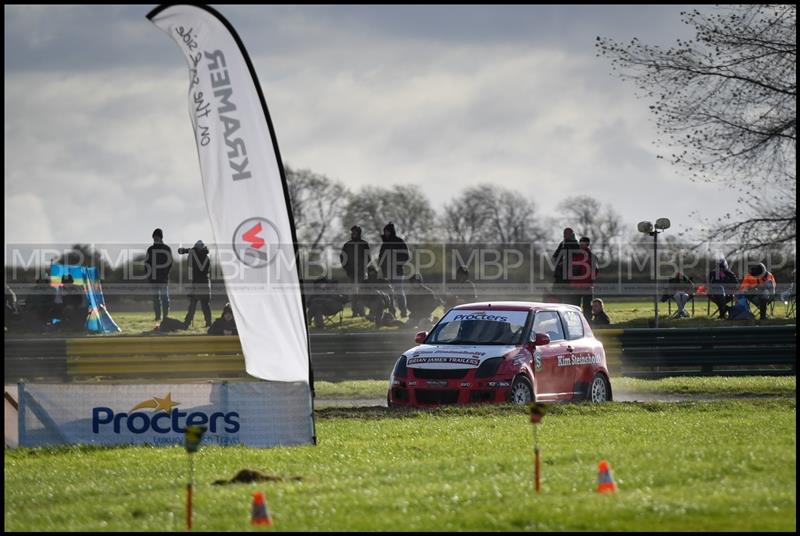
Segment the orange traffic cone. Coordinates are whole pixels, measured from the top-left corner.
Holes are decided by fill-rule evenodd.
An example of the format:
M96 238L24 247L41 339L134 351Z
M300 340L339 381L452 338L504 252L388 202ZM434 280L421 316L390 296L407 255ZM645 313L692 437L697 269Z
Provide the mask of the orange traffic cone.
M252 505L251 524L256 525L272 525L273 522L268 510L263 494L260 492L255 492Z
M617 487L611 475L609 466L607 461L601 460L598 465L599 471L597 492L601 493L610 492L616 492Z

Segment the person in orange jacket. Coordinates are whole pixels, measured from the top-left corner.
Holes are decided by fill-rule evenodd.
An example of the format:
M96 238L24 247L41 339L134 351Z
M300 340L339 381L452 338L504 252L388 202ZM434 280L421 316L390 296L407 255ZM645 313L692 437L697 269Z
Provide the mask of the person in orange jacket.
M761 320L766 319L766 309L768 304L774 299L777 286L776 281L772 273L768 271L764 264L760 263L751 267L747 274L743 278L739 291L740 294L745 294L748 300L758 306Z

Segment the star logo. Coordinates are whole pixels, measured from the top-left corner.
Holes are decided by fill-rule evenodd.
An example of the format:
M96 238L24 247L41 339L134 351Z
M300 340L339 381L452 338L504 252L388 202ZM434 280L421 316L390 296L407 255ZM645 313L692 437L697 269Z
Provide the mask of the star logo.
M163 411L170 413L172 409L180 404L180 402L174 402L171 398L171 391L166 397L162 398L155 396L152 399L141 402L132 408L129 412L132 412L138 409L152 409L154 412Z

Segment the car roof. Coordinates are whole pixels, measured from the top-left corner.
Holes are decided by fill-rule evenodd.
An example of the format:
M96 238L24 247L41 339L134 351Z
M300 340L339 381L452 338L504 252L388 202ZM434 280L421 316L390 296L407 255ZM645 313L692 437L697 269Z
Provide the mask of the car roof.
M478 302L467 304L463 304L452 308L456 310L462 310L466 309L473 310L495 310L518 311L531 311L559 309L567 309L581 312L580 307L571 304L538 302L518 301L493 301L491 302Z

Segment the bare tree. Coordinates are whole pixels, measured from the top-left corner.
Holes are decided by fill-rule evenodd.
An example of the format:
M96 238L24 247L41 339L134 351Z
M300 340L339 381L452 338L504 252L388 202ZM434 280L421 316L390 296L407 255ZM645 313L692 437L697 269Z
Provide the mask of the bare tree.
M668 138L657 141L662 146L682 148L670 156L672 162L689 170L693 180L718 181L741 192L738 208L715 223L703 221L700 230L710 239L738 239L732 250L747 250L795 243L796 234L796 4L722 6L708 16L696 10L682 13L683 21L696 31L696 40L680 41L671 49L644 44L635 38L626 44L599 37L596 45L599 53L611 59L613 69L625 80L633 80L646 98L654 101L651 107L657 126Z
M579 195L565 198L557 205L558 211L561 216L559 223L564 227L571 227L579 237L585 236L590 237L593 251L597 254L610 252L612 241L623 234L623 219L610 204L604 206L597 200L587 195Z
M515 192L494 185L483 184L467 189L458 197L445 205L440 221L444 229L445 235L449 241L469 243L486 242L512 243L517 242L540 242L545 238L545 234L538 220L535 203Z
M325 176L306 169L294 170L287 165L285 169L286 173L290 199L299 241L313 249L333 239L338 231L338 227L344 208L347 191L344 185Z
M427 240L434 232L435 214L428 199L417 185L395 185L389 189L370 186L362 188L359 192L350 195L344 211L343 224L348 228L353 225L358 225L362 228L365 238L370 242L379 242L379 236L384 226L390 222L394 224L398 234L407 242L417 242Z
M462 195L445 204L440 219L441 226L445 233L445 237L448 242L463 243L474 243L483 241L486 233L485 225L488 218L483 199L476 195L471 195L466 191Z

